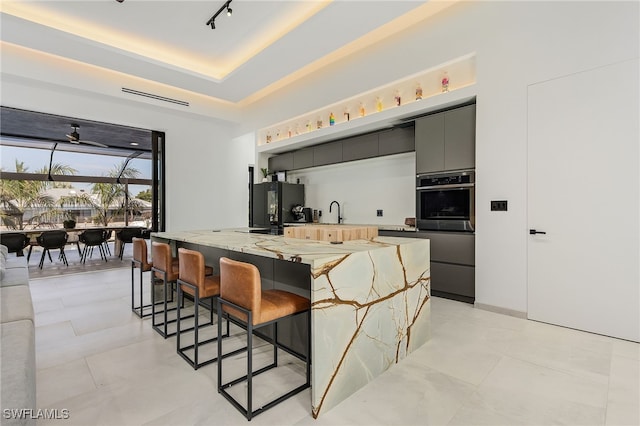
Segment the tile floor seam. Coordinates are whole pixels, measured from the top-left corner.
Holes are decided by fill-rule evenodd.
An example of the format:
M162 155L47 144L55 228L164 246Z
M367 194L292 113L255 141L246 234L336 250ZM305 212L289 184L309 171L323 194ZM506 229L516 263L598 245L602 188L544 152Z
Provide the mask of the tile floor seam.
M591 384L600 385L600 383L591 379L591 378L580 375L576 375L575 372L565 370L536 363L529 360L519 358L513 356L505 355L505 357L518 361L526 363L535 366L539 368L547 369L555 372L565 374L578 379L585 380L591 383ZM608 396L608 385L610 378L610 374L606 376L607 382L607 391L603 393ZM603 408L586 403L582 402L581 404L587 405L596 408ZM605 401L604 408L607 404L607 401ZM596 372L592 374L597 374Z

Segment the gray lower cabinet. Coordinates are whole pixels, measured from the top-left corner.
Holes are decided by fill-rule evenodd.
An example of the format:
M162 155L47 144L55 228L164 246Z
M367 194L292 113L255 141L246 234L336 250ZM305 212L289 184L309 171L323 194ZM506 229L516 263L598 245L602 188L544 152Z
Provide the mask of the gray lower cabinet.
M369 158L378 156L378 133L371 133L342 140L342 160L343 162Z
M408 127L396 128L378 132L379 141L378 139L378 155L380 156L391 155L400 153L411 152L415 150L415 141L414 126L410 126Z
M292 169L297 170L306 168L313 167L313 147L307 147L309 148L304 148L293 152L293 165Z
M388 231L380 230L378 235L387 236L417 238L428 238L430 242L431 272L431 289L433 295L470 303L475 302L475 235L470 233L450 232L428 232L422 231L414 232Z
M293 166L293 152L288 152L283 154L273 156L268 159L268 168L270 172L274 172L292 170Z
M315 146L313 148L313 162L314 166L318 166L338 163L342 161L343 147L342 140L337 141Z
M475 104L474 104L430 115L415 120L415 135L416 169L417 174L453 170L469 169L475 167Z

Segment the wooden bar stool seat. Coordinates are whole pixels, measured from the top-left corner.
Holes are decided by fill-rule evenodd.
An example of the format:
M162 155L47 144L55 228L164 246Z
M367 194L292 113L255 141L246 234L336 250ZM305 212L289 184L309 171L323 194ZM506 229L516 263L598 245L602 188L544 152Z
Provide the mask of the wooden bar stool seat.
M222 319L223 315L230 321L246 330L247 346L247 367L247 375L223 384L223 359L229 355L223 353L222 339L218 339L218 391L249 420L255 416L302 391L310 386L310 364L311 342L310 330L311 312L309 299L290 292L279 290L262 290L259 271L255 265L222 257L220 261L220 295L218 299L218 335L221 335ZM278 349L282 347L278 342L278 320L300 314L307 314L306 356L287 351L304 361L306 365L306 375L305 382L279 397L253 410L253 377L278 366ZM273 346L273 363L254 372L252 366L253 334L255 329L273 324L273 337L270 342ZM245 381L247 390L246 408L226 390Z

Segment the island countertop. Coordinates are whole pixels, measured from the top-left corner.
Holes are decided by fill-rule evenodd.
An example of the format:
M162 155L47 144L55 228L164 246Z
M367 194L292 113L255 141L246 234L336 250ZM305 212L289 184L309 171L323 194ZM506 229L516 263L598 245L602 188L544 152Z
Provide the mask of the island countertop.
M289 238L281 236L250 233L248 228L236 229L163 232L152 234L152 238L169 241L178 246L182 244L208 247L270 258L275 262L297 262L300 266L309 265L306 285L311 304L311 412L314 417L336 405L426 342L430 336L430 242L426 239L391 237L379 237L369 240L353 240L334 245L329 242Z
M321 241L286 238L282 236L253 233L249 232L250 228L232 228L221 230L200 230L153 233L152 236L169 240L192 243L245 253L308 264L313 268L338 260L347 255L359 252L366 252L380 248L416 243L417 239L411 239L395 237L377 237L372 240L352 240L337 244Z

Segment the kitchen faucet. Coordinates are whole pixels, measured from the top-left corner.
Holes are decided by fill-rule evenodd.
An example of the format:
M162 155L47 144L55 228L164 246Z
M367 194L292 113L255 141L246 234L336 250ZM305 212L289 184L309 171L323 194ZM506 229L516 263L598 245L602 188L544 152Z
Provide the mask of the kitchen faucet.
M336 201L332 201L330 205L329 213L330 212L332 211L332 207L334 203L337 205L337 210L338 208L337 214L338 212L338 224L340 224L342 220L342 218L340 215L340 204Z

